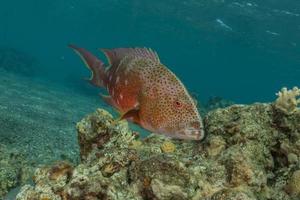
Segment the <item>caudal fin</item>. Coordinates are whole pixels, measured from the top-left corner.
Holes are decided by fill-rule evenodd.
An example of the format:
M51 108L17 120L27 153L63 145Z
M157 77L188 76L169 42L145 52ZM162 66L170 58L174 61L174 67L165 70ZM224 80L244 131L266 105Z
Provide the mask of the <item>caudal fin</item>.
M69 47L73 49L81 58L85 64L91 71L92 73L90 79L89 77L89 82L94 85L99 87L103 87L106 79L105 69L104 67L104 63L91 53L85 49L84 48L80 48L74 45L70 44Z

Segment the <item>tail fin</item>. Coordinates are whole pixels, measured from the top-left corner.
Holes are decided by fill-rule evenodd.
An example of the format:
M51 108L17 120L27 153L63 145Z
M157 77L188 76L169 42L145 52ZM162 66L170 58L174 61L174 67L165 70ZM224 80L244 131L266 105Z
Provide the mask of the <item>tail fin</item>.
M90 78L89 77L89 82L94 85L100 87L104 87L104 83L106 79L106 75L104 65L104 63L91 53L85 49L84 48L80 48L74 45L70 44L69 47L73 49L81 58L88 68L91 70L92 74Z

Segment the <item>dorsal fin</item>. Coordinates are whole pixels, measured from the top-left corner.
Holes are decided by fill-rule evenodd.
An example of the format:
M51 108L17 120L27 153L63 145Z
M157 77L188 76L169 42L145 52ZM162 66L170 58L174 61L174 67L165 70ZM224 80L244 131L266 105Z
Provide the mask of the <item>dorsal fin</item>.
M111 66L116 65L118 65L123 58L125 57L140 58L138 57L144 58L146 58L150 59L155 62L160 63L160 61L157 53L151 49L145 48L118 48L114 49L100 49L105 55L107 58Z

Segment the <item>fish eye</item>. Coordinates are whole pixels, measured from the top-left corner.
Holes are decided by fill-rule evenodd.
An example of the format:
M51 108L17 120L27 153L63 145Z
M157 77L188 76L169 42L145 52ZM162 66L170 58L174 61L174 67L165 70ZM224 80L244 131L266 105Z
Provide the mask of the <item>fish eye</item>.
M175 106L175 107L180 108L181 108L183 104L179 101L178 100L174 102Z

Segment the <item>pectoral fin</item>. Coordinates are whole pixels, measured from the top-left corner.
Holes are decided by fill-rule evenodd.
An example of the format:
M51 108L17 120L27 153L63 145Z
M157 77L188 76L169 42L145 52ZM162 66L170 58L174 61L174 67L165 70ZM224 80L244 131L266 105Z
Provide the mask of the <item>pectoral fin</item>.
M130 110L122 114L121 115L120 117L113 121L115 122L113 122L114 124L121 120L127 119L128 120L134 123L139 124L140 124L139 111L138 109L134 109Z
M139 109L132 109L121 115L120 119L122 120L123 119L127 119L135 123L139 124L140 120L139 115Z

